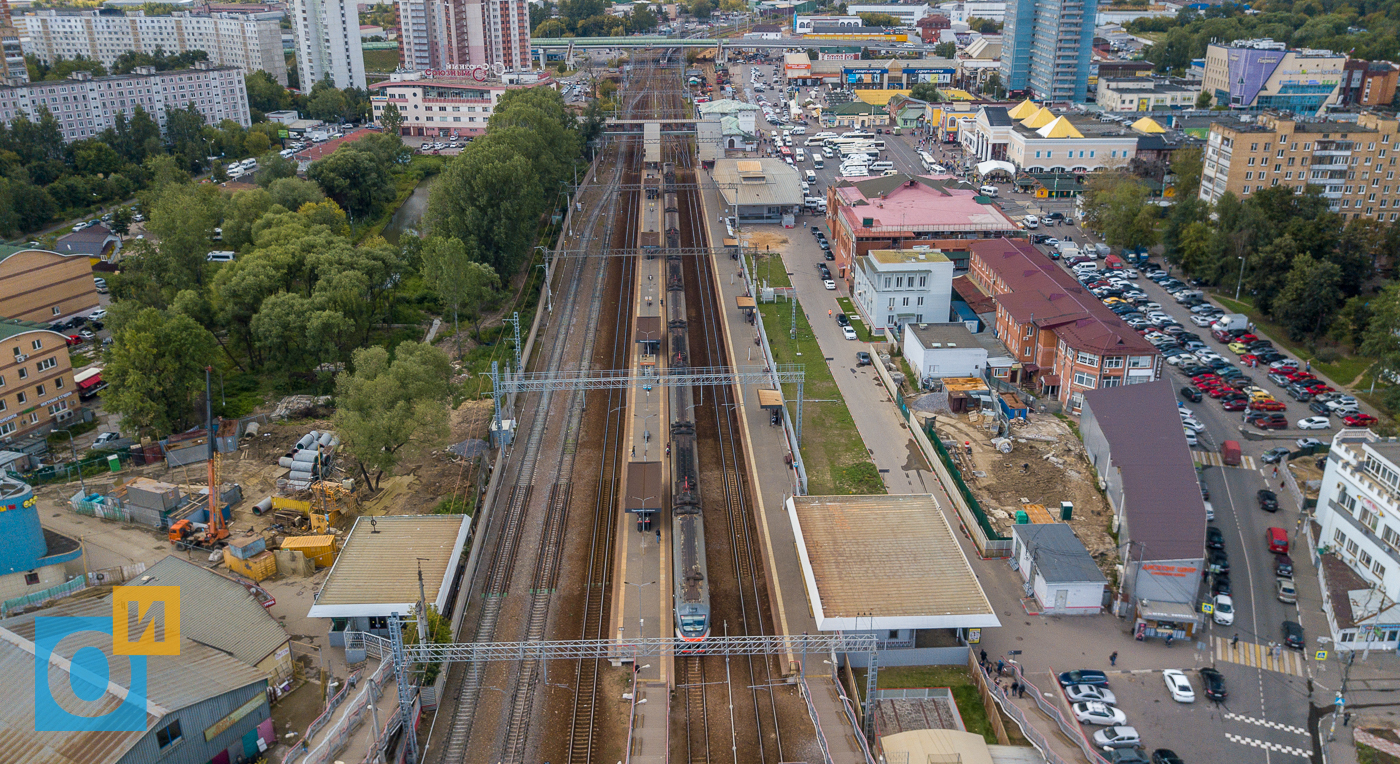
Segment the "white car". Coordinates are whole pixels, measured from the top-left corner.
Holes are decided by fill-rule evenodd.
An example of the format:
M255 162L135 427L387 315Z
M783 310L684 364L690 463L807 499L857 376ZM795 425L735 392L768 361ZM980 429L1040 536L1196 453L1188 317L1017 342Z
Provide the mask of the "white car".
M822 281L825 289L835 291L836 287L834 280L830 279L826 279Z
M1052 237L1041 242L1044 246L1052 248L1058 248L1061 243L1059 239Z
M1194 431L1198 433L1204 430L1205 426L1197 420L1190 418L1183 418L1182 423L1183 427Z
M1327 417L1319 416L1315 416L1299 420L1296 424L1298 428L1303 430L1324 429L1329 429L1331 425L1330 421Z
M1193 419L1195 418L1193 410L1183 406L1178 405L1178 414L1183 419Z
M1183 672L1173 669L1163 670L1164 681L1173 699L1180 703L1192 703L1195 699L1195 694L1188 678Z
M1126 724L1126 715L1120 710L1113 706L1100 702L1091 701L1072 704L1072 709L1077 720L1083 723L1106 726Z
M88 318L95 321L104 319L108 312L103 308L99 308L91 314L89 314Z
M1140 734L1133 727L1125 726L1113 726L1095 732L1093 736L1093 743L1103 750L1108 751L1118 748L1131 748L1139 746L1141 742Z
M1194 324L1203 328L1208 327L1216 320L1213 317L1196 314L1191 316L1189 320Z
M1214 621L1218 624L1225 625L1233 625L1235 617L1232 598L1229 595L1219 594L1214 596L1213 607L1214 608L1213 617Z
M842 332L845 339L853 341L859 339L853 327L847 325L842 327Z
M1068 699L1072 702L1081 702L1092 701L1111 705L1116 703L1116 698L1113 692L1106 688L1093 685L1079 684L1066 686L1064 690Z

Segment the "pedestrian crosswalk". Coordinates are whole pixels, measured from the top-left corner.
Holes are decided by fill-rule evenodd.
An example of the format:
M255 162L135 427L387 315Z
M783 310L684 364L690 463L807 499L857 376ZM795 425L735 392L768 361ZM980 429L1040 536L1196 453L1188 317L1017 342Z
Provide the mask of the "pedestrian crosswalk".
M1286 745L1226 733L1225 737L1230 741L1236 743L1264 749L1271 752L1285 754L1310 759L1312 755L1310 751Z
M1232 645L1232 640L1219 637L1212 637L1214 656L1217 661L1225 661L1302 677L1306 675L1305 670L1305 659L1300 652L1277 645L1273 646L1241 641Z
M1304 736L1310 735L1307 730L1303 728L1284 724L1233 713L1227 713L1223 716L1226 720L1242 722L1271 729L1289 732Z
M1194 461L1199 464L1221 467L1225 466L1219 454L1215 452L1199 451L1193 450L1192 453ZM1250 456L1242 456L1241 464L1237 466L1243 469L1253 470L1257 467L1254 457Z

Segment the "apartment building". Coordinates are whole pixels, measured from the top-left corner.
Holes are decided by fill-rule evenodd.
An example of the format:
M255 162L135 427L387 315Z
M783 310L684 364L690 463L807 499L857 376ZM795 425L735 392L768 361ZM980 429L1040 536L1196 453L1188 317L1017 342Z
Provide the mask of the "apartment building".
M116 115L142 105L164 131L167 110L183 109L192 103L203 114L208 124L216 125L227 118L247 128L252 123L242 71L233 66L214 66L201 62L191 69L156 72L152 67L139 67L130 74L94 78L87 72L75 72L67 79L0 86L0 122L7 123L22 115L37 121L40 108L46 108L58 119L65 141L94 137L113 124Z
M1388 105L1393 102L1398 80L1400 76L1400 67L1390 62L1349 59L1345 64L1343 80L1338 92L1338 103L1343 106L1373 106Z
M91 260L84 253L66 254L30 248L0 245L0 316L24 321L50 322L90 313L98 308L99 302L93 278Z
M55 424L66 420L79 410L65 335L52 330L45 324L0 316L0 444L14 443L31 435L47 433Z
M153 55L158 49L168 54L200 50L207 52L210 63L237 67L246 72L261 70L267 72L283 85L287 85L287 72L279 26L282 12L197 14L178 10L169 15L149 16L139 10L116 16L109 12L40 10L30 12L15 21L25 36L23 51L48 64L59 58L86 57L110 66L124 53L132 51Z
M398 0L400 66L407 70L418 71L444 68L452 62L451 53L448 4L426 0Z
M1181 82L1164 79L1137 77L1106 79L1100 76L1097 85L1096 101L1102 109L1109 112L1139 112L1162 111L1193 108L1200 89Z
M892 338L903 339L902 327L908 324L944 323L949 321L954 263L938 250L926 249L912 250L872 250L855 260L852 297L863 319L872 330L885 329Z
M423 72L392 73L389 80L370 86L373 119L378 125L386 105L394 102L404 119L400 132L405 136L425 136L468 137L484 133L495 105L508 90L527 87L550 86L554 80L544 73L509 75L505 79L484 75L482 80L471 76L425 76Z
M1302 114L1317 114L1325 106L1337 103L1339 87L1343 79L1347 56L1329 50L1289 49L1282 43L1267 39L1254 40L1236 40L1227 44L1214 43L1208 46L1201 89L1212 96L1212 105L1228 106L1233 110L1287 110Z
M1010 92L1028 91L1040 99L1059 102L1081 102L1086 101L1097 0L1011 0L1006 7L1002 46L1002 80Z
M0 0L0 84L16 84L28 81L27 67L24 60L24 52L20 32L14 25L8 0Z
M350 0L295 0L290 4L300 78L306 88L318 81L328 79L338 88L366 88L366 80L359 28L358 4Z
M1335 435L1327 457L1314 520L1309 525L1312 555L1318 566L1324 606L1335 647L1344 650L1395 650L1400 643L1400 613L1394 606L1400 591L1400 442L1363 429L1343 429Z
M1400 151L1400 125L1395 118L1367 112L1359 115L1356 122L1306 121L1263 113L1251 122L1213 122L1205 149L1200 198L1210 203L1218 200L1227 190L1242 198L1267 187L1285 185L1300 189L1307 185L1319 185L1333 210L1350 219L1364 217L1393 223L1400 215L1400 180L1396 180L1396 156Z
M401 62L406 69L429 70L434 69L447 70L486 66L499 71L527 71L531 70L529 13L527 0L449 0L435 3L428 0L399 0Z
M1008 161L1026 173L1084 173L1103 168L1123 167L1135 156L1139 135L1116 124L1076 115L1059 114L1027 100L1010 109L1003 106L983 106L974 119L964 122L957 137L969 153L982 161Z
M992 239L972 242L969 278L996 303L995 332L1042 394L1055 397L1072 413L1080 411L1087 391L1154 381L1162 376L1161 357L1158 351L1070 276L1024 239Z

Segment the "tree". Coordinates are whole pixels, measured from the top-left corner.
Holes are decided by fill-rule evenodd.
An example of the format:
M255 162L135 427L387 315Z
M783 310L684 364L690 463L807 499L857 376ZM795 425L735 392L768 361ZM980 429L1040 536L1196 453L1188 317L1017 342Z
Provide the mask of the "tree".
M1209 92L1204 90L1196 97L1195 106L1198 109L1205 109L1209 107L1213 97Z
M316 182L326 194L350 214L352 219L362 219L372 216L380 207L393 199L395 192L387 167L380 162L373 153L358 149L353 143L342 147L328 156L311 164L307 172L307 177Z
M993 71L987 77L985 81L983 91L995 95L998 99L1004 96L1002 83L999 72Z
M632 34L654 30L658 25L658 20L656 15L648 6L639 4L635 6L631 13L627 16L626 23L627 31Z
M863 25L867 27L897 27L901 25L899 19L889 14L881 13L859 13L858 16L861 20Z
M185 109L167 109L166 140L170 153L179 158L181 166L188 172L199 172L204 168L208 154L208 140L204 134L205 117L198 109L194 103L190 102Z
M258 169L255 174L255 181L259 186L266 188L276 181L285 178L295 177L297 173L297 164L291 160L283 157L279 152L270 151L260 157L258 161Z
M1170 157L1170 169L1176 178L1174 184L1176 199L1198 198L1198 194L1202 171L1202 151L1198 146L1174 150Z
M301 209L305 204L316 204L325 200L325 196L316 184L299 178L291 177L277 180L271 183L267 188L273 204L279 205L289 211L295 212Z
M1146 203L1147 187L1137 179L1123 173L1107 172L1096 174L1090 181L1084 196L1084 218L1099 232L1110 246L1132 248L1150 246L1156 242L1156 207Z
M389 102L384 108L380 117L380 123L386 133L397 136L401 134L401 128L404 122L404 118L400 110L396 104Z
M560 19L555 18L545 20L534 29L532 36L543 38L560 38L573 36L567 23Z
M250 107L265 113L290 109L292 105L292 95L270 75L264 71L259 70L245 74L245 85Z
M241 251L252 242L253 226L272 206L271 194L260 188L240 191L232 195L225 207L222 228L224 246L236 252Z
M121 415L121 429L131 435L150 434L158 436L182 430L204 417L195 408L204 391L204 369L213 361L214 343L211 334L190 317L120 301L112 304L108 321L113 341L105 353L104 380L108 386L103 395L104 408Z
M1363 340L1359 349L1365 355L1376 358L1381 371L1393 373L1400 369L1400 284L1390 284L1370 301L1371 307L1370 319L1363 333Z
M937 44L934 49L934 55L939 58L952 59L956 57L957 49L956 43L950 42Z
M253 132L248 134L244 144L244 148L247 154L254 156L261 156L267 153L271 147L271 142L265 134L261 132Z
M523 258L544 207L543 191L529 160L506 147L478 139L449 164L433 187L429 202L430 227L441 235L459 239L476 252L501 275L511 274Z
M13 236L42 228L52 219L56 211L55 204L52 198L46 190L19 179L0 177L0 235Z
M910 91L910 97L919 100L934 103L944 100L939 92L936 84L932 83L918 83L913 86Z
M414 342L403 342L396 347L392 363L387 349L376 346L354 351L351 364L354 372L341 374L337 379L336 391L337 407L334 422L346 451L359 461L362 476L376 489L384 472L392 471L402 458L440 443L449 432L447 419L452 367L445 353L431 346ZM369 473L372 468L376 473L372 480Z
M120 236L125 236L129 233L130 226L133 221L133 213L130 207L122 205L116 208L113 212L113 220L111 224L112 230Z
M211 248L214 229L220 226L224 216L225 198L215 186L208 184L186 184L168 186L151 207L148 227L159 243L152 263L153 271L150 275L156 283L165 289L170 299L181 289L192 288L202 284L206 257Z
M711 16L714 9L714 4L709 0L695 0L690 7L691 15L700 20L708 20Z
M87 175L108 175L119 171L127 164L123 157L113 148L105 142L93 138L76 142L70 145L74 167L81 173Z
M1281 321L1288 330L1291 338L1297 340L1309 335L1317 338L1327 327L1328 323L1341 306L1342 296L1340 285L1342 276L1340 267L1335 263L1319 260L1306 253L1297 256L1273 310L1273 315Z
M431 284L447 308L452 311L454 322L454 335L457 339L460 356L460 332L457 325L459 315L464 309L468 314L468 318L476 321L476 334L480 341L479 319L483 308L500 287L500 278L490 267L472 260L468 255L465 245L458 239L433 236L424 241L422 248L422 275Z

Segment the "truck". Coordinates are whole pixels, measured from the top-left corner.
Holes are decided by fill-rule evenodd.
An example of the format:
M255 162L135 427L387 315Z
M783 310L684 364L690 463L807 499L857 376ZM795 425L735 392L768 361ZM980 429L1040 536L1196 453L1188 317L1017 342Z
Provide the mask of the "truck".
M1058 249L1062 258L1071 258L1081 256L1081 250L1072 242L1062 242Z
M1237 441L1229 440L1221 442L1220 452L1222 463L1227 466L1239 466L1241 463L1241 449L1240 445Z
M1106 267L1110 270L1120 270L1124 269L1125 265L1122 259L1116 255L1108 254L1105 260Z
M1239 329L1246 329L1250 323L1247 315L1238 313L1221 315L1210 327L1212 331L1226 332Z

